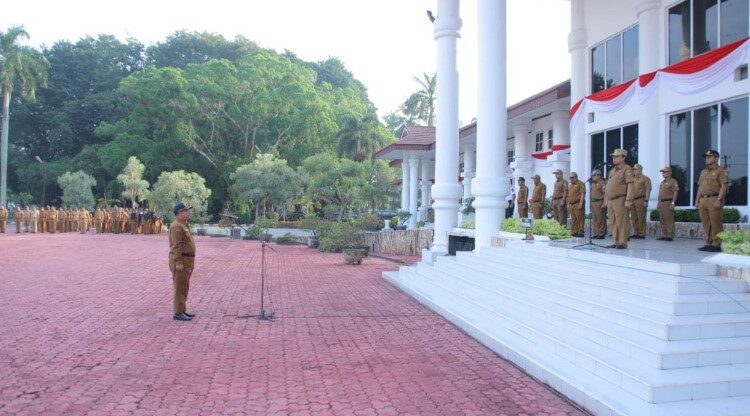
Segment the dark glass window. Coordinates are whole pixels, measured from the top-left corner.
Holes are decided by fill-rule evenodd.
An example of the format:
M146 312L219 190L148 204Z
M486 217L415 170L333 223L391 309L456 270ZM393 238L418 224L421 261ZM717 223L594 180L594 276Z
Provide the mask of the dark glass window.
M548 133L548 146L551 150L553 146L553 130L549 130Z
M707 151L713 149L718 151L718 106L714 105L693 111L693 146L694 150L693 155L693 188L692 192L694 202L697 191L697 183L701 172L705 165L703 155Z
M632 166L638 162L638 135L639 127L637 123L633 125L624 127L623 130L623 141L622 148L628 151L628 155L626 158L626 163Z
M591 163L592 169L599 168L603 172L605 177L607 175L607 171L606 167L602 165L607 160L605 156L604 133L598 133L591 136Z
M607 161L611 162L611 158L610 156L616 148L621 148L621 131L619 128L614 130L610 130L606 132L606 153Z
M693 12L695 16L693 26L693 47L694 55L696 55L709 51L718 47L718 23L719 9L718 0L694 0Z
M623 82L637 78L639 74L639 27L637 26L627 30L623 34Z
M670 149L670 166L672 169L672 177L676 179L679 185L680 189L677 201L677 206L687 206L691 205L691 201L689 188L690 178L691 142L691 127L692 123L691 118L691 111L670 116L670 135L669 139Z
M537 133L535 139L535 152L539 152L543 150L543 133Z
M691 57L690 28L690 5L689 1L684 1L669 9L668 15L669 21L669 60L670 64L679 62L683 60Z
M604 44L601 44L592 48L592 82L591 91L593 94L606 88L604 82L606 58L605 57L605 48Z
M748 128L748 98L744 98L721 104L721 141L720 152L722 156L720 163L728 169L730 184L726 199L726 205L747 205L748 199L748 139L749 135Z
M622 83L622 59L621 36L616 36L606 42L606 87L608 88Z
M750 1L746 0L721 0L721 12L720 23L721 33L720 37L721 45L725 45L744 38L748 36L749 24L748 20L749 13Z
M611 163L611 154L615 149L622 148L628 151L628 155L625 162L632 166L632 165L638 162L638 125L634 124L620 128L614 129L604 132L591 135L591 163L592 169L599 167L606 178L610 167L602 165L607 162Z

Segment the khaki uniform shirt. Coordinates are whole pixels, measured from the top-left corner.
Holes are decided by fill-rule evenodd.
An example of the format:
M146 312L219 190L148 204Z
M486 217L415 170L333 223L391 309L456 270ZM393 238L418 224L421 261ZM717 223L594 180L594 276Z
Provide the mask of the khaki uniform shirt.
M176 219L171 225L169 231L170 253L170 261L175 262L183 262L183 254L190 254L195 255L196 249L193 238L187 225Z
M729 178L726 169L721 166L716 166L712 168L707 167L702 170L700 176L698 183L698 197L709 195L713 195L714 196L719 193L722 184L726 184L729 183Z
M591 195L590 193L591 202L594 203L596 202L601 203L603 200L605 194L606 182L602 180L598 182L592 182L591 187Z
M570 204L575 204L581 202L581 198L585 196L586 192L584 184L579 180L571 180L568 190L567 203Z
M563 180L556 180L554 184L553 201L558 200L558 199L563 197L565 192L568 188L568 183L566 180L562 179Z
M659 201L662 202L672 201L674 197L679 191L679 186L676 180L670 177L663 180L660 185L658 197Z
M634 193L633 195L634 199L643 198L652 191L652 187L650 178L642 174L634 175Z
M8 216L8 212L6 208L1 206L0 207L0 220L7 220Z
M23 221L24 219L24 210L20 209L17 208L14 212L14 218L17 222L19 221Z
M631 166L625 164L617 166L610 170L608 179L605 190L605 196L611 200L620 197L625 198L627 193L627 185L634 182L634 177Z
M541 183L537 186L535 186L533 191L532 198L532 203L539 203L543 202L546 197L546 185L542 183Z
M525 185L521 186L520 186L518 191L517 198L517 204L522 205L524 205L528 203L528 187Z

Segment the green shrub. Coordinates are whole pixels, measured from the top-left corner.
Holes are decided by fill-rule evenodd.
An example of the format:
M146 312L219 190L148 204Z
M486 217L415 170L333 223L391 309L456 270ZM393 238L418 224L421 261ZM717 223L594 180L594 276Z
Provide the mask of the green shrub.
M264 230L258 226L254 225L252 225L246 228L246 238L248 239L257 240L264 232Z
M425 227L426 223L425 221L420 221L422 220L418 221L416 225L418 229L419 228Z
M383 228L384 223L382 219L376 215L370 213L366 213L359 216L355 222L356 225L360 227L360 229L367 231L378 231Z
M463 215L468 215L476 212L473 206L473 201L474 203L475 198L471 197L466 199L465 200L466 207L462 210Z
M359 227L353 224L349 223L330 222L326 226L322 228L319 242L321 251L330 252L341 252L342 249L348 247L361 244L361 235Z
M392 229L396 229L398 226L400 221L400 217L397 215L390 219L390 224L389 224Z
M473 220L466 220L464 221L463 221L460 228L469 229L475 229L475 221Z
M722 249L725 253L744 255L750 255L750 231L742 231L736 230L734 231L724 231L718 234L718 235L722 242Z
M294 237L290 234L292 233L287 233L282 236L278 237L277 236L276 242L277 244L282 245L292 245L296 243Z
M267 230L273 228L277 228L279 222L277 218L268 218L260 217L257 222L257 226L266 231L267 233Z
M554 220L542 219L534 219L532 225L532 234L546 236L553 240L562 239L566 239L571 237L570 231ZM514 233L525 233L526 231L521 225L521 220L518 218L509 218L504 220L501 226L502 231Z
M312 215L305 218L301 221L301 228L306 229L312 232L313 236L320 236L323 228L327 225L327 221L326 221L319 217Z
M677 222L700 223L700 217L697 209L675 209L675 221ZM725 223L738 223L740 219L740 212L735 208L722 208L722 221ZM658 211L656 210L650 212L650 221L658 221L659 219Z
M304 228L302 225L302 221L279 221L277 225L279 229L280 228L296 229L300 229Z

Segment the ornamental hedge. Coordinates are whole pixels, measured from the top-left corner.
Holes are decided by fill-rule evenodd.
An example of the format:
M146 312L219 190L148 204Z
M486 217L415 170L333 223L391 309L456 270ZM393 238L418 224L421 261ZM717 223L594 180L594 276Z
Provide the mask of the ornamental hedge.
M675 209L675 221L677 222L700 223L700 217L697 209ZM735 208L722 208L722 215L723 223L738 223L740 219L740 212ZM658 221L659 219L658 210L651 211L650 218L651 221Z

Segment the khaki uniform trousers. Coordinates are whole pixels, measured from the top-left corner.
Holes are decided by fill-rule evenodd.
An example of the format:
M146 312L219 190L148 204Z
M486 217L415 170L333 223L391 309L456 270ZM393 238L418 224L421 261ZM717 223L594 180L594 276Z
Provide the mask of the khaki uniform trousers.
M190 281L194 266L195 261L194 258L188 257L183 257L183 271L177 271L174 262L170 260L169 265L170 271L172 272L174 292L173 293L173 310L174 314L186 312L186 304L189 291Z
M48 220L47 225L47 231L50 233L55 233L56 231L56 221L52 220Z
M0 220L0 233L4 233L6 232L7 224L7 220Z
M659 219L661 232L661 237L668 238L674 238L675 230L675 215L674 210L670 209L671 207L671 198L667 201L659 201L657 207L659 215Z
M722 244L717 234L723 231L722 208L715 208L714 205L718 197L714 196L712 197L701 197L699 203L699 214L703 227L706 245L718 247Z
M559 222L563 227L567 227L567 207L565 201L561 200L553 201L553 205L559 202L559 205L553 206L553 211L555 220Z
M646 236L646 200L643 198L634 200L630 210L631 212L631 218L633 226L633 231L634 235L641 236Z
M615 244L627 246L629 235L629 230L628 209L625 208L625 197L621 197L614 200L610 200L608 205L610 214L612 234L615 241Z
M518 204L518 210L520 219L521 218L528 218L528 214L529 210L528 203L520 203L522 204Z
M543 204L540 202L536 203L532 203L531 206L533 217L535 219L542 219L543 211Z
M592 202L591 210L592 232L593 236L605 236L607 231L606 216L606 209L602 207L603 199Z
M584 234L584 208L578 208L579 202L569 204L568 209L570 213L571 219L571 223L570 230L573 235L577 235Z

